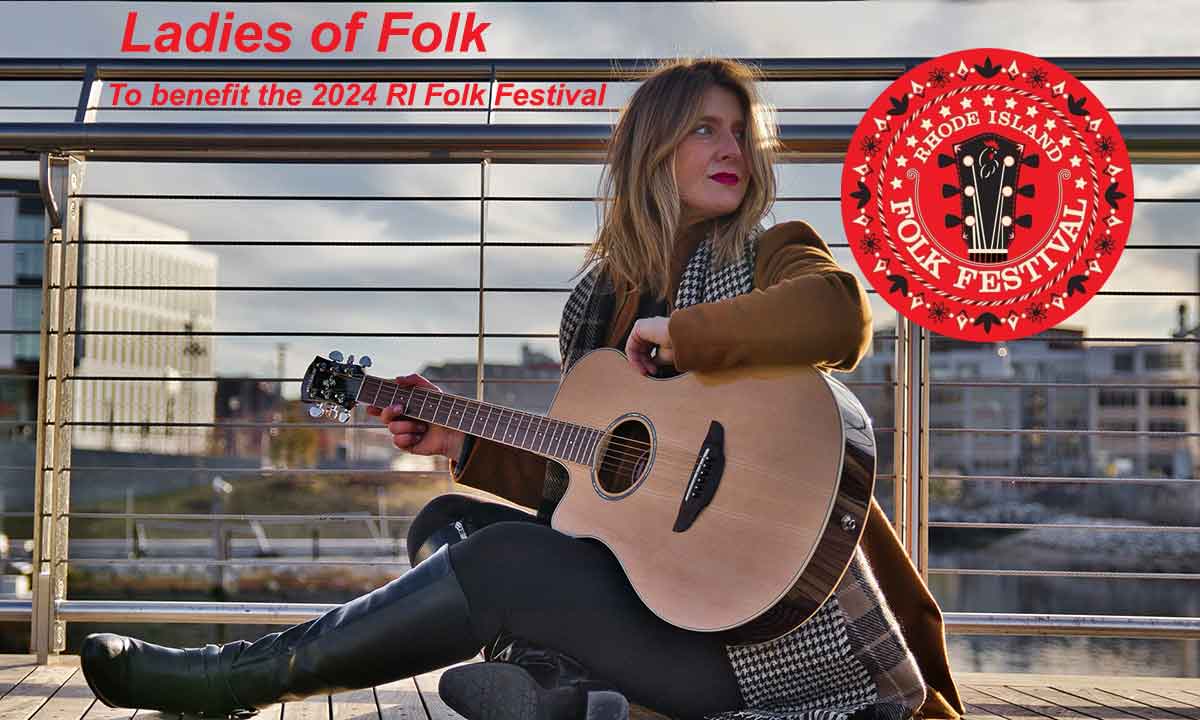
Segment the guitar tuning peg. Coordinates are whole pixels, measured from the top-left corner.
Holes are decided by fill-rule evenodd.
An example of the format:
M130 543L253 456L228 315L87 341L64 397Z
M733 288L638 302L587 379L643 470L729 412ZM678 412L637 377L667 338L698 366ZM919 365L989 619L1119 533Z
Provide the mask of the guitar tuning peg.
M319 418L324 414L324 410L320 406L316 405L312 405L309 409L309 413L311 417L315 418Z
M363 355L360 359L359 363L362 368L368 368L372 366L372 361L369 356Z
M329 359L336 363L343 363L343 355L339 350L334 350L329 353Z

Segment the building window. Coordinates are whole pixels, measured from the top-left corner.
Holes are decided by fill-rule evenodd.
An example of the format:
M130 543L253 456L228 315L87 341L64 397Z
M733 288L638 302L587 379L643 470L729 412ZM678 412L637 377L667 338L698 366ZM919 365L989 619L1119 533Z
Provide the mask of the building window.
M1187 397L1183 392L1171 390L1155 390L1148 392L1148 401L1151 406L1166 407L1183 407L1187 405Z
M1099 392L1099 405L1107 407L1133 407L1137 405L1137 395L1135 390L1108 390L1106 389Z
M1117 352L1113 356L1113 368L1115 372L1133 372L1134 368L1134 355L1132 351Z
M1149 421L1149 430L1152 432L1183 432L1187 431L1186 423L1184 420L1170 419L1153 419Z
M1183 359L1181 353L1170 351L1147 351L1144 356L1145 368L1148 371L1174 370L1183 368Z

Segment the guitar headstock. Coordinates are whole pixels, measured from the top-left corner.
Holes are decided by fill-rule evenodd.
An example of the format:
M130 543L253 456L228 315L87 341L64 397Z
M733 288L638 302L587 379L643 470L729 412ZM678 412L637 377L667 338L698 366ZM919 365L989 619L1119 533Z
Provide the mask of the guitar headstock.
M309 412L312 417L327 417L345 423L350 419L350 411L355 407L359 390L366 375L365 371L371 364L370 358L364 355L356 365L353 354L344 360L341 352L335 350L329 353L328 359L317 355L305 372L300 391L300 401L314 404Z

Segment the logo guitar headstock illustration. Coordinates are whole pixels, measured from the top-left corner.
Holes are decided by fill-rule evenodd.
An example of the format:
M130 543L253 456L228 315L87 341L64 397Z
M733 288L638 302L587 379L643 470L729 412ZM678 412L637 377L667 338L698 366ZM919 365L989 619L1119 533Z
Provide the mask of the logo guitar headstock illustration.
M1072 315L1096 293L1111 274L1123 250L1133 216L1133 180L1128 153L1111 116L1092 93L1069 73L1039 58L1011 50L987 48L956 52L924 62L895 81L870 107L852 137L842 172L841 199L845 230L855 258L870 284L903 316L938 334L965 340L994 341L1026 337L1056 325Z

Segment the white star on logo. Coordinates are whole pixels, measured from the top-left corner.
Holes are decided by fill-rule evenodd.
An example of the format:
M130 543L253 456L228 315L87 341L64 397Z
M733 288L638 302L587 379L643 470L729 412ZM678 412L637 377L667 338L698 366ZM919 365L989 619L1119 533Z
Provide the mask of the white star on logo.
M912 147L916 145L917 141L915 137L909 136L906 140L906 144L908 147Z
M1036 107L1031 105L1027 109L1026 114L1030 117L1034 117L1039 113Z
M943 117L947 117L951 114L951 110L946 106L944 106L939 109L939 114Z
M1069 146L1071 142L1071 137L1064 135L1059 140L1059 144L1065 147Z
M1005 105L1006 109L1014 109L1016 106L1016 101L1012 98L1007 98L1005 101Z
M993 106L993 103L995 98L989 94L983 97L982 100L984 106L989 107Z
M1078 167L1081 163L1081 159L1077 156L1073 156L1070 160L1071 167L1076 168L1074 167Z
M932 122L927 118L924 118L920 124L922 129L929 130L932 126Z
M893 190L898 190L901 188L902 184L901 180L895 176L890 182L891 186Z
M908 161L905 156L901 155L896 158L896 164L901 167L906 167Z
M1082 190L1086 188L1086 182L1083 178L1075 179L1075 186L1077 189Z
M1056 128L1056 122L1052 119L1048 118L1045 122L1044 125L1047 130L1052 130Z
M971 100L968 98L963 98L960 104L963 110L971 108L972 104Z

